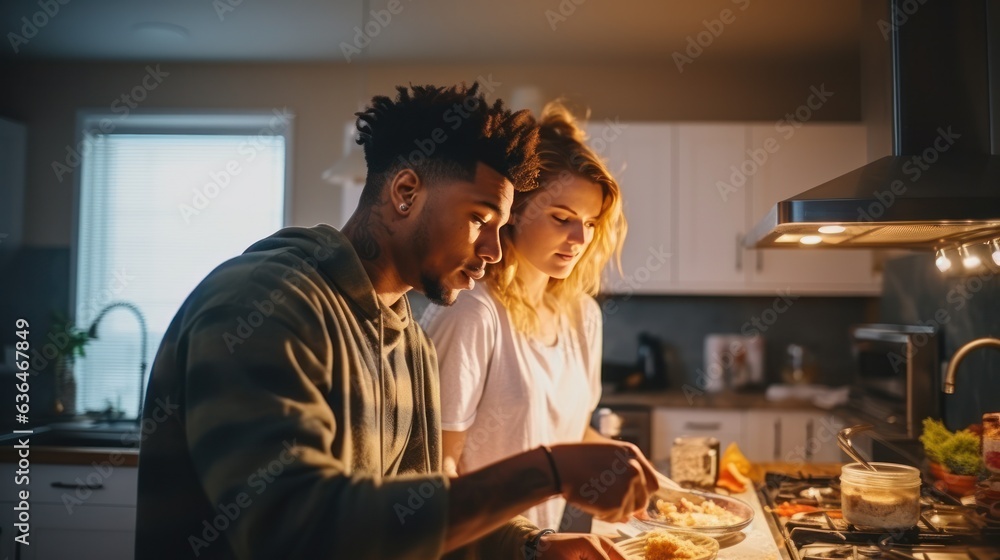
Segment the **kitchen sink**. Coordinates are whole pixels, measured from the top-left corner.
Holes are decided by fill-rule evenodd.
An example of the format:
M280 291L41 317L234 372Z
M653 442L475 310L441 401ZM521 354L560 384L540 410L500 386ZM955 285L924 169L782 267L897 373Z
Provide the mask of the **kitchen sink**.
M51 423L46 426L51 430L56 431L78 432L80 431L91 432L134 432L138 431L138 423L134 420L102 420L84 419L72 421Z
M102 420L83 419L70 421L55 422L48 425L35 428L30 440L31 444L35 446L74 447L100 447L137 448L140 437L139 425L133 420ZM15 445L19 437L24 438L24 434L4 434L0 439L0 446Z

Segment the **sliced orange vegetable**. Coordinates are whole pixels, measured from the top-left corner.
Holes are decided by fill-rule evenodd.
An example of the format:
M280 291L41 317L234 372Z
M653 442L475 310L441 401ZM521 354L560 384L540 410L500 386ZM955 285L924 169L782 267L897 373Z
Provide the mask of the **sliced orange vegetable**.
M720 474L717 480L717 485L727 489L734 493L739 493L743 492L752 485L752 481L740 471L737 465L733 463L729 463L725 468L720 468Z

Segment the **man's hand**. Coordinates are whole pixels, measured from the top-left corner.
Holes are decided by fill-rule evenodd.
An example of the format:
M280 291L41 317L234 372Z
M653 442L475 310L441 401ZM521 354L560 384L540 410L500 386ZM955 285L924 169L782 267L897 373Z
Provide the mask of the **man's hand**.
M557 560L561 559L578 560L627 560L607 537L592 534L578 533L556 533L543 536L538 543L536 559L541 560Z
M626 521L629 514L646 508L650 493L658 489L655 471L648 461L634 445L622 442L566 444L551 446L562 488L562 495L571 503L602 521L617 522Z

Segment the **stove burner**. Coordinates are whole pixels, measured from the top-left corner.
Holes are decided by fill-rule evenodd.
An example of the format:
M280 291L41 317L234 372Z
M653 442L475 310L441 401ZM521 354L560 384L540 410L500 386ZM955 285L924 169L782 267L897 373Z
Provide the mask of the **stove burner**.
M847 559L870 558L885 558L883 551L876 547L840 546L835 547L808 545L801 550L806 555L802 557L802 560L837 558Z
M839 507L840 503L840 492L828 486L822 487L811 486L798 492L800 498L809 500L820 506L828 503L835 504Z

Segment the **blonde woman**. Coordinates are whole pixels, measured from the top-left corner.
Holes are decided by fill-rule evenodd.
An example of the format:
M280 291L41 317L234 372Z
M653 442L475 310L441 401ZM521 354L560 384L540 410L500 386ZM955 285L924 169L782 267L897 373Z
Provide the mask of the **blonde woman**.
M530 192L515 192L509 223L501 231L502 261L487 268L485 280L448 307L430 306L422 321L436 347L440 364L444 466L464 473L537 446L601 438L588 424L600 397L600 371L602 347L602 316L594 296L599 292L601 273L610 259L618 257L626 230L619 187L600 158L584 144L585 136L568 110L560 103L549 103L540 117L540 187ZM523 513L539 527L558 529L566 501L556 497Z

